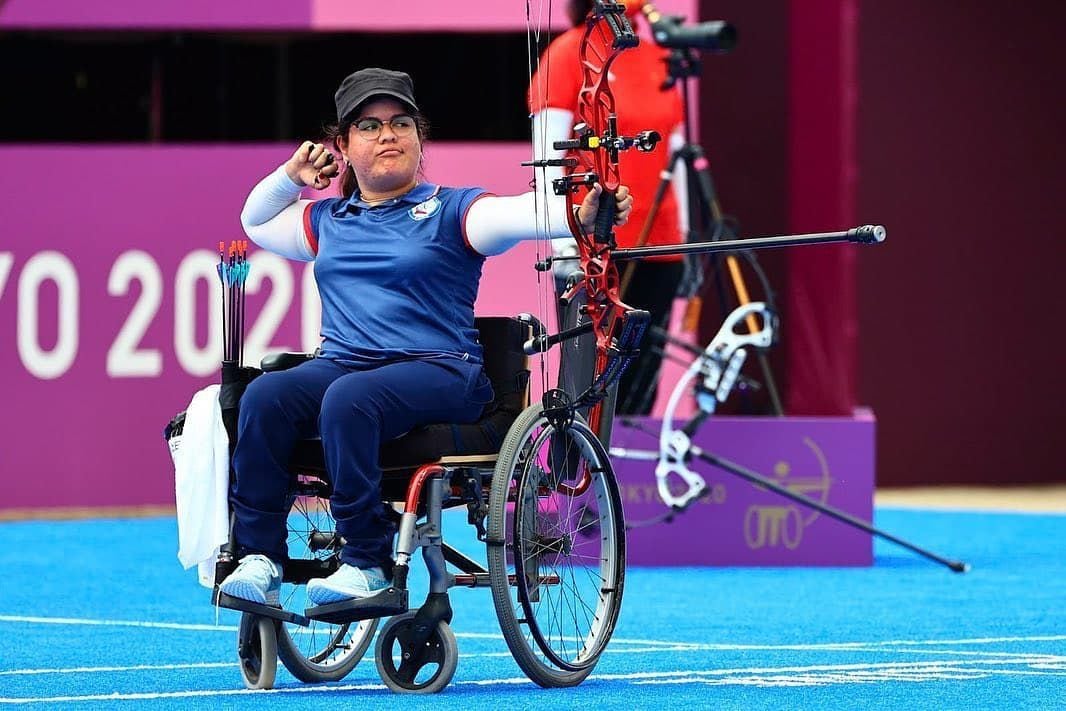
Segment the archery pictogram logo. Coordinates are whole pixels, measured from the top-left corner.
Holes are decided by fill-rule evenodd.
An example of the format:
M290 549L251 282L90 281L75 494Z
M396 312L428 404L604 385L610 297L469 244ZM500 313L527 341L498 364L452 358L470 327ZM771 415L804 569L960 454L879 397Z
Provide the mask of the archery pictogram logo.
M744 539L750 549L783 546L791 551L801 544L804 530L819 517L818 511L810 511L805 517L795 504L776 505L753 505L749 507L744 520ZM823 504L827 503L831 482L828 464L823 451L810 437L803 437L803 443L813 454L818 469L808 475L794 476L791 463L784 461L778 462L774 468L775 479L791 491L811 497Z

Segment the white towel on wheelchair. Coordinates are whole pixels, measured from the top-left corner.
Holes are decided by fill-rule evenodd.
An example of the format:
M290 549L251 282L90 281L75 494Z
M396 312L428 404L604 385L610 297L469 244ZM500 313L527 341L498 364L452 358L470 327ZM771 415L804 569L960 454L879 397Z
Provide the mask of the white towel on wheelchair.
M222 420L218 398L220 386L216 384L205 388L195 394L186 411L184 426L179 441L171 440L171 453L175 468L175 488L179 546L178 559L185 569L199 564L199 583L212 588L214 580L214 565L220 546L228 541L229 442Z

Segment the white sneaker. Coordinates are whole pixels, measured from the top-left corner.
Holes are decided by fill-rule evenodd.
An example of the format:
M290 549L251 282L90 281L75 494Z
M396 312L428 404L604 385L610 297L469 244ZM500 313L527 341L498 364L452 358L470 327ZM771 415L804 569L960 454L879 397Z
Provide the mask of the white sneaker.
M306 590L308 598L317 605L369 597L388 587L390 583L384 576L382 568L378 567L363 569L347 564L342 564L336 572L325 578L318 578L308 581Z
M220 591L233 597L256 603L278 606L282 579L282 569L268 557L260 554L252 554L241 559L237 568L219 586Z

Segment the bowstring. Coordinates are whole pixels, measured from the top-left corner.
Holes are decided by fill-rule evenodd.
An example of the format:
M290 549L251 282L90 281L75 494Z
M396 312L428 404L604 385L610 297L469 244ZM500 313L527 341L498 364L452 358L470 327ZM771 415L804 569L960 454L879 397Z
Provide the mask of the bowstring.
M538 76L539 86L548 87L550 80L550 56L546 64L541 77L540 46L545 20L549 35L552 23L552 0L542 0L538 2L536 23L533 22L532 0L526 0L526 31L528 86L531 92L535 88L533 82L534 74ZM534 194L535 229L535 258L538 263L552 253L550 214L547 193L547 167L541 167L538 180L537 167L532 167L533 178L531 186ZM531 161L547 157L547 139L545 110L547 106L546 91L537 91L541 107L530 106ZM554 304L555 295L554 272L550 269L537 272L537 317L546 327L549 322L550 309ZM541 378L541 399L550 387L548 369L548 349L538 353L538 367ZM539 146L533 124L534 118L540 122ZM544 3L548 6L545 19Z

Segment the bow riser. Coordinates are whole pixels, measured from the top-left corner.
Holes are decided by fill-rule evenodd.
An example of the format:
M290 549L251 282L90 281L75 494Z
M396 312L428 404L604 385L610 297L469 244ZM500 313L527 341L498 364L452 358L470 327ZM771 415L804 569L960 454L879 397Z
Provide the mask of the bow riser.
M619 136L615 99L610 87L611 67L623 50L639 45L639 40L625 15L623 3L595 2L588 19L579 52L582 86L578 94L576 140L567 142L584 174L572 173L571 189L567 190L569 225L577 244L584 276L583 285L587 297L586 315L592 323L596 341L596 353L593 382L574 402L577 407L589 407L588 420L594 432L602 432L603 402L611 385L616 382L631 361L647 323L645 312L636 312L620 300L620 276L610 255L615 245L613 229L617 209L616 194L621 182L618 161L620 151L633 147L650 151L656 142ZM590 185L590 176L603 187L592 234L587 234L576 219L573 203L578 187ZM640 314L636 319L629 318L633 313Z

